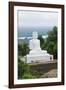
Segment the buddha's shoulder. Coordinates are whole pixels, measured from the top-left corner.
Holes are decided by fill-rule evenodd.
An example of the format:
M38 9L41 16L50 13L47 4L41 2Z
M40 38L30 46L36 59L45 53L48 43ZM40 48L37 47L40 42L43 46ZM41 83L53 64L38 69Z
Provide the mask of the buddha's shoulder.
M29 41L31 42L38 42L41 41L37 39L33 40L33 39Z

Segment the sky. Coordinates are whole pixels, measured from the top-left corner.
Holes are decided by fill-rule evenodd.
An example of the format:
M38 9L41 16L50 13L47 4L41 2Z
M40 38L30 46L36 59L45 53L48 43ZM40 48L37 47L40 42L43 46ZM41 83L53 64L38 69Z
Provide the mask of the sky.
M58 26L58 13L56 12L52 12L46 11L48 12L44 11L32 11L22 10L24 11L20 10L22 11L18 11L18 27L31 27L35 26L33 27L37 26L35 27L42 26Z

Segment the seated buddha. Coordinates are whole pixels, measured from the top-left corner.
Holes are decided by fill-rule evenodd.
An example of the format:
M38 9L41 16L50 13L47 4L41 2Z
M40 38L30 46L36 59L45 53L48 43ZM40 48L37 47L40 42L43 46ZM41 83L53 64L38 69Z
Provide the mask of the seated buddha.
M38 38L38 34L35 30L32 34L32 38L29 42L29 46L30 50L29 54L44 54L48 52L44 50L41 50L40 44L40 40Z

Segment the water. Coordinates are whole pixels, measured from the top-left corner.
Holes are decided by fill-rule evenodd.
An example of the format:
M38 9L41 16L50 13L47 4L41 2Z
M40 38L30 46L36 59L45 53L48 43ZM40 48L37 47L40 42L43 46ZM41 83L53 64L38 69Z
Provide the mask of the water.
M47 27L49 26L45 27L46 26L42 27L44 26L40 27L41 26L37 27L22 27L18 28L18 43L27 42L31 39L32 35L33 30L34 31L37 31L38 33L38 35L46 36L48 33L48 32L52 30L52 27Z

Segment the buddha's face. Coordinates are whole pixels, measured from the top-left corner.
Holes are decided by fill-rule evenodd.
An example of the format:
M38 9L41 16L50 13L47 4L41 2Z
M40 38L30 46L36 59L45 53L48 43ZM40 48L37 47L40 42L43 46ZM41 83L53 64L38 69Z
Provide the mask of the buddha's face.
M35 30L32 34L32 38L35 39L39 38L38 37L38 34Z

